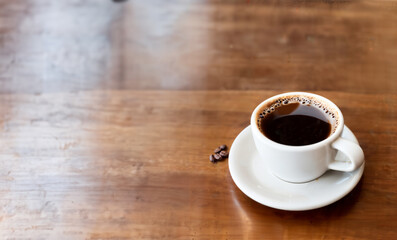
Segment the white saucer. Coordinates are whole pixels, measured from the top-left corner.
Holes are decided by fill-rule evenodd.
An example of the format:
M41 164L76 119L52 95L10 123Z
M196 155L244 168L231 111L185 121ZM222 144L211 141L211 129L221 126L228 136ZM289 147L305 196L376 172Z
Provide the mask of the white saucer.
M310 182L298 184L284 182L268 171L260 158L253 141L250 126L248 126L235 139L231 147L229 155L229 169L233 180L240 190L252 199L264 205L277 209L297 211L315 209L328 205L340 199L346 195L357 185L363 173L365 164L353 172L340 172L331 170L327 172L319 178ZM357 143L359 142L349 128L345 127L341 136ZM346 157L338 151L336 159L342 161Z

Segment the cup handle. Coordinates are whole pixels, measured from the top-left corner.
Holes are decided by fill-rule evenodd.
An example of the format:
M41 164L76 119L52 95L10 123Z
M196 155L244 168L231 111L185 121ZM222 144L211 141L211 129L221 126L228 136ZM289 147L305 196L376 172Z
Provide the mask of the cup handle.
M329 164L328 168L334 170L341 171L350 172L358 168L363 163L364 159L364 155L363 151L359 145L355 143L340 137L335 141L331 144L333 148L342 152L346 155L349 160L350 161L334 161Z

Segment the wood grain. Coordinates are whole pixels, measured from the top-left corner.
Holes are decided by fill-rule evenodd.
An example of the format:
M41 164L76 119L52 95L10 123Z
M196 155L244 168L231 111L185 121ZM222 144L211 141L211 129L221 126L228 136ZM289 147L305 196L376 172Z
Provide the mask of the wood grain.
M397 141L396 111L397 107L396 69L397 59L397 1L183 1L128 1L121 3L110 1L72 1L17 0L0 2L0 239L397 239ZM207 156L220 144L230 145L238 133L248 125L251 112L258 103L278 93L296 90L310 91L328 97L342 109L346 124L354 132L365 152L366 166L363 178L354 190L338 202L316 210L297 212L276 210L256 203L241 192L230 178L227 162L211 164Z
M0 25L1 40L0 78L2 86L0 92L24 92L35 93L106 89L133 89L206 90L210 89L243 90L304 90L308 91L331 90L359 93L397 93L395 63L397 56L395 45L397 38L395 29L397 6L395 1L258 1L198 1L168 1L166 6L158 7L163 1L129 1L122 3L92 0L82 1L16 1L2 1L0 19L4 24Z
M100 91L67 94L19 95L2 95L0 101L12 104L12 109L2 109L3 123L1 138L1 203L3 211L0 227L4 235L16 238L49 239L61 235L74 239L104 239L108 238L147 239L165 238L172 239L238 239L262 236L273 238L338 238L352 239L357 238L377 239L380 235L386 239L394 236L397 219L397 201L395 165L397 127L395 123L396 95L373 94L369 102L359 101L369 95L332 92L316 92L331 99L340 106L346 117L346 123L356 134L366 154L366 168L363 180L355 190L342 200L327 207L307 212L286 212L262 206L249 199L234 185L228 170L227 161L212 165L207 158L215 146L224 143L230 145L237 134L248 125L251 110L262 100L277 93L273 91L223 91L221 95L216 91Z

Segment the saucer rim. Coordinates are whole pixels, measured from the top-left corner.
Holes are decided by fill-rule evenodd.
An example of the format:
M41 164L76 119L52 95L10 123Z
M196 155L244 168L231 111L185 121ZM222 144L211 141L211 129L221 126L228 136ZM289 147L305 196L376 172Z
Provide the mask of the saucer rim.
M235 139L230 149L229 158L229 171L231 175L233 181L240 190L246 195L253 200L263 205L273 208L282 210L295 211L303 211L315 209L323 207L331 204L343 198L355 188L359 182L362 177L364 171L365 165L365 159L363 164L359 168L354 171L355 173L350 176L351 181L348 182L350 185L346 190L339 194L334 195L325 201L321 201L316 204L310 204L306 205L302 204L296 206L292 203L285 204L285 203L272 199L269 195L265 195L261 194L254 190L244 186L240 181L240 180L237 176L238 169L235 169L233 157L233 152L237 151L235 146L241 138L246 137L252 137L251 125L249 125L241 131ZM359 143L353 132L345 125L343 131L346 130L354 142ZM291 185L289 186L304 184L310 184L317 180L315 180L305 183L295 183L283 182L285 183ZM278 178L267 171L273 178ZM320 176L320 177L316 179L320 179L324 176Z

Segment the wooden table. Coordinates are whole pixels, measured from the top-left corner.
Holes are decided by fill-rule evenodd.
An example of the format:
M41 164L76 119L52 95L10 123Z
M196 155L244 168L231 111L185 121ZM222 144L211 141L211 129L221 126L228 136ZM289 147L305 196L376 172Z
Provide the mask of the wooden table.
M83 1L1 0L0 5L0 127L0 239L397 239L397 21L397 1L204 1L127 1L122 3L92 0ZM346 123L357 136L366 155L366 166L363 178L354 190L338 202L316 210L292 212L273 209L255 202L241 192L231 179L227 161L212 165L207 158L215 147L224 143L230 146L239 132L249 125L250 113L259 102L275 94L296 90L318 93L334 101L344 113Z

